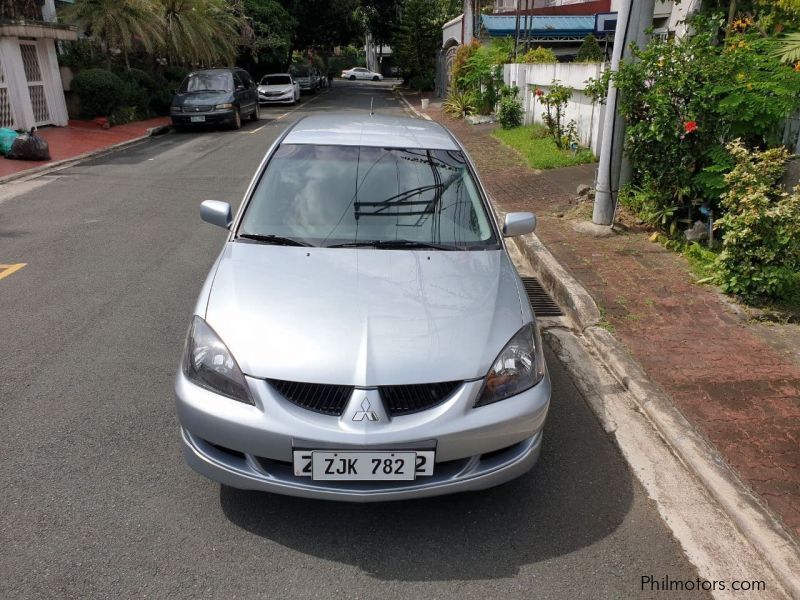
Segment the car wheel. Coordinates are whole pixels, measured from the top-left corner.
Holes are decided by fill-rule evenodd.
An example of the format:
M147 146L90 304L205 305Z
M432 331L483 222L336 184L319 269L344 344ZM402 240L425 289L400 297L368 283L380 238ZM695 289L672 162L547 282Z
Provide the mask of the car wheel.
M379 81L379 77L377 76L375 76L371 79L374 81Z
M237 130L242 127L242 122L240 109L237 107L234 111L234 117L231 126L232 129Z
M251 115L251 120L256 122L260 120L260 107L258 103L256 103L253 111Z
M356 79L356 76L354 75L350 75L348 79L352 81Z

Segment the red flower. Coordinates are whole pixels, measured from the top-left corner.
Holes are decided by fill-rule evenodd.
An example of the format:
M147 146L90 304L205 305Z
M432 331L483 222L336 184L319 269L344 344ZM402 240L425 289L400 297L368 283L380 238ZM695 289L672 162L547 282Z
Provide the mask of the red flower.
M538 97L541 97L544 93L542 90L537 88L535 91L535 95Z
M684 123L684 132L688 134L693 132L698 129L697 122L695 121L688 121Z

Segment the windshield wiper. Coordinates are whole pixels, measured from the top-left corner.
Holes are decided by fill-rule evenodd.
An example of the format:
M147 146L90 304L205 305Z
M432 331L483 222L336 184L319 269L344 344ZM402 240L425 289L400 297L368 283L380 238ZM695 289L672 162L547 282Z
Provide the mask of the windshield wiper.
M338 244L327 246L329 248L348 248L369 247L381 249L431 249L447 251L459 250L454 246L445 245L432 242L418 241L402 239L391 239L389 240L364 240Z
M266 244L286 246L300 246L309 247L313 245L306 242L292 238L273 235L268 235L245 233L243 233L238 235L236 239L244 239Z

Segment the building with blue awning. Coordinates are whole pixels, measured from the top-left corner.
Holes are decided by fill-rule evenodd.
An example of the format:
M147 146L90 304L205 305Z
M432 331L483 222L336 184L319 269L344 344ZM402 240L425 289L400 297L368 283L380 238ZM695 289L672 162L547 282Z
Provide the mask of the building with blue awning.
M606 34L595 32L595 15L540 16L536 15L526 16L522 15L519 20L520 38L529 39L532 43L555 42L573 42L581 40L591 33L601 37ZM498 37L515 36L517 24L517 18L513 15L481 15L482 30L490 37Z

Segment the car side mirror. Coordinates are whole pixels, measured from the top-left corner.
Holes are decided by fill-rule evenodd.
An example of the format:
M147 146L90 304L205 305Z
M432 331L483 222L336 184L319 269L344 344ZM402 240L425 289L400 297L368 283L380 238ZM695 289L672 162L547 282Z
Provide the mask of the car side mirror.
M215 200L206 200L201 203L201 217L203 221L221 227L225 229L229 229L233 221L232 210L229 203Z
M237 90L235 91L241 91L245 89L245 86L243 85L237 85L235 89Z
M515 212L506 214L503 227L503 237L511 237L523 235L531 233L535 230L537 223L537 218L533 213L527 212Z

